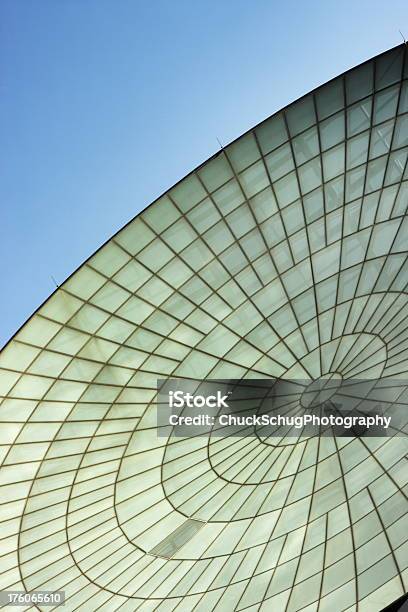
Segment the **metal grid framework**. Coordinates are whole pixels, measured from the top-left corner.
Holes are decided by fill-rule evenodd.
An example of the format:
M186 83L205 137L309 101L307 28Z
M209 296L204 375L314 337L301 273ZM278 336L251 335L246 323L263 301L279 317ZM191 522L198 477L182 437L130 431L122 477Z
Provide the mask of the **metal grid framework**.
M342 75L279 112L219 152L135 218L70 277L16 334L0 355L1 431L0 509L1 523L0 589L66 590L66 611L214 611L378 611L408 589L407 438L302 438L296 441L249 438L157 438L155 426L156 378L255 378L278 377L312 379L335 372L346 378L406 377L408 370L407 236L408 68L405 46L400 46Z

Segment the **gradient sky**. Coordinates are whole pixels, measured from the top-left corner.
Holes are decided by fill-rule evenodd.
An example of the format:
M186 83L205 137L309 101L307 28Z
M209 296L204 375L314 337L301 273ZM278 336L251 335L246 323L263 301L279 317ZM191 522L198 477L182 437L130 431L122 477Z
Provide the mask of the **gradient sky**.
M0 347L54 289L53 276L59 284L111 235L159 195L218 149L217 137L224 145L280 108L316 86L376 54L401 42L400 28L408 40L408 2L404 0L319 0L281 2L260 0L0 0Z

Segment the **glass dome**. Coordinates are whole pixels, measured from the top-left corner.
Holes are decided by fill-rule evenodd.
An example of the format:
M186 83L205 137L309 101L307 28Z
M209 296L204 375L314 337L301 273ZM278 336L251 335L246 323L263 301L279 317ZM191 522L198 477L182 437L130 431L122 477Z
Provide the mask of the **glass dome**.
M65 590L67 611L151 611L357 611L380 610L408 590L407 438L312 438L292 444L266 444L256 438L161 438L156 431L156 386L158 378L297 378L314 380L335 375L344 378L408 377L407 235L408 67L404 44L349 71L278 112L210 158L131 221L88 260L40 307L0 353L1 489L2 550L0 560L1 590Z

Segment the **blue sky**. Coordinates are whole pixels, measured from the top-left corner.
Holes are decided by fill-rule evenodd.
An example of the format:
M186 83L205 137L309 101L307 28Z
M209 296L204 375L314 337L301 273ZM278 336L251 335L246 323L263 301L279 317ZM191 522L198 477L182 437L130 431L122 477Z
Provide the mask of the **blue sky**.
M217 137L225 144L300 95L362 61L401 42L400 28L408 39L408 2L401 0L317 1L209 0L1 0L0 15L0 347L53 290L52 276L60 283L119 228L175 182L218 149Z

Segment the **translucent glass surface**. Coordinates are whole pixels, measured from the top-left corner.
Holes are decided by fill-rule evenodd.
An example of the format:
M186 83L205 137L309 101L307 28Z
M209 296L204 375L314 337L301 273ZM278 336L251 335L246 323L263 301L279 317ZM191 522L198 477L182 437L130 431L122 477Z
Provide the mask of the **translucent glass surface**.
M408 96L406 47L400 46L342 75L279 112L216 154L141 213L77 270L17 333L0 354L0 512L1 518L0 589L66 590L66 611L232 611L377 611L400 596L408 588L408 471L406 438L301 438L294 444L289 439L227 438L158 438L156 432L156 381L163 377L254 378L277 377L314 380L335 372L345 378L408 377L408 220Z

